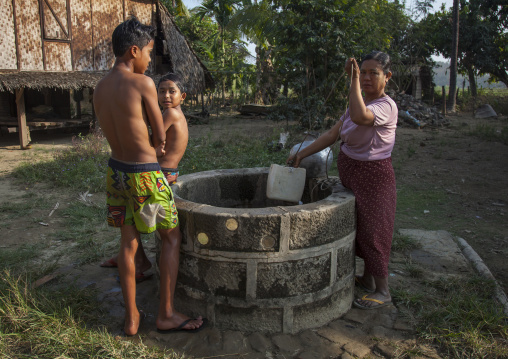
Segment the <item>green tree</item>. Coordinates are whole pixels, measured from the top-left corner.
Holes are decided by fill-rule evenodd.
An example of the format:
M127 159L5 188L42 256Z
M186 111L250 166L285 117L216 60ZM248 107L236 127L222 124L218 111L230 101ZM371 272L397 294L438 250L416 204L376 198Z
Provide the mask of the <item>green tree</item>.
M320 1L306 0L277 0L272 2L274 11L273 24L267 41L274 46L273 63L281 82L294 94L289 100L293 105L284 107L285 114L291 106L298 113L302 122L311 127L320 126L326 118L341 116L345 98L344 87L345 83L344 68L345 59L350 56L360 57L373 50L388 50L392 39L392 25L403 15L400 4L382 0L324 0Z
M460 0L460 17L458 52L458 70L468 76L472 94L476 97L476 77L485 74L489 74L492 81L501 81L508 87L508 7L502 5L503 0ZM441 9L441 11L431 14L424 20L432 30L428 32L428 40L439 53L448 58L451 56L451 44L450 39L452 31L452 15L450 10Z
M218 25L218 32L215 38L217 41L215 43L220 45L211 47L216 50L216 57L220 58L222 72L221 76L222 88L222 103L225 104L226 80L226 64L231 64L234 66L234 56L227 56L226 48L227 28L237 8L242 3L238 0L205 0L197 10L197 14L203 19L208 16L213 18ZM238 40L239 36L235 31L231 34L234 39Z

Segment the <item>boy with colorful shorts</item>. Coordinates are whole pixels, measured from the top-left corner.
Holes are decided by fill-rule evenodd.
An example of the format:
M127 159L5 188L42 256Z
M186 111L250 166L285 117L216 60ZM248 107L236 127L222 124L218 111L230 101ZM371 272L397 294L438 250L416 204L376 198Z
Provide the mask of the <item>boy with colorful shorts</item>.
M192 319L174 310L174 295L178 270L181 235L178 225L177 211L173 201L171 190L158 164L158 157L165 154L166 138L162 116L158 107L156 90L153 81L144 74L149 65L154 44L154 28L142 24L134 17L118 25L112 36L113 51L116 57L113 67L96 86L93 101L99 124L111 148L111 158L108 164L107 186L108 224L121 228L121 240L118 262L122 292L125 304L125 319L124 330L126 335L135 335L138 331L140 320L142 316L136 305L136 283L134 258L140 242L140 232L149 233L158 230L162 243L159 266L160 276L160 302L156 323L157 329L164 331L177 329L184 330L196 330L202 327L204 322L202 317ZM150 136L148 125L153 132Z

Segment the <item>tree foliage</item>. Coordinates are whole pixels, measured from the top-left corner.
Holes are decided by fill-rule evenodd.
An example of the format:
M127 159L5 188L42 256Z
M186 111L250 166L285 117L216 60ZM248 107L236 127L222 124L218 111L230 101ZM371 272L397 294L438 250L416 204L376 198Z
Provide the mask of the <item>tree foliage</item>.
M492 81L501 81L508 87L508 7L502 5L503 0L460 0L460 20L459 33L458 68L463 73L468 75L473 94L475 93L475 77L485 74L489 74ZM429 31L428 42L440 53L446 57L450 57L451 51L451 44L450 40L452 30L451 11L443 9L440 11L430 15L423 21L434 31Z

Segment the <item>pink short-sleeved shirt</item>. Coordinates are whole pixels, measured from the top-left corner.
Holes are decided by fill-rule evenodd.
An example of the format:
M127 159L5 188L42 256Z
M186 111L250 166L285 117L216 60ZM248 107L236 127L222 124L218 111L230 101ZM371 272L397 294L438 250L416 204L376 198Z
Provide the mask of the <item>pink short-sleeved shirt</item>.
M341 149L347 156L356 160L367 161L382 160L390 157L395 141L395 131L397 126L398 110L395 102L389 96L385 96L372 101L365 106L373 113L375 117L373 126L360 126L356 124L351 120L348 109L342 118L344 120L341 132L341 138L343 142Z

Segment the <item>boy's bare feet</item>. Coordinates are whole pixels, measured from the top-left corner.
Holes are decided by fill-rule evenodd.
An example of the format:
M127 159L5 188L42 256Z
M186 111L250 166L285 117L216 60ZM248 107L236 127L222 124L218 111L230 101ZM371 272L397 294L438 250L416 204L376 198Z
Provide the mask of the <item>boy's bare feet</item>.
M156 321L156 326L158 330L163 331L179 330L184 331L193 331L202 327L204 323L204 319L200 316L194 319L192 319L185 315L184 314L175 312L172 317L168 318L164 318L158 317ZM181 324L186 323L183 325Z
M125 322L124 327L124 331L127 336L132 336L137 334L141 320L145 318L146 314L142 311L138 311L138 312L134 314L131 316L126 312Z
M140 262L136 261L136 273L142 274L146 271L150 269L152 266L152 264L148 258L144 257ZM114 268L118 267L118 256L115 256L105 261L100 264L101 267Z

